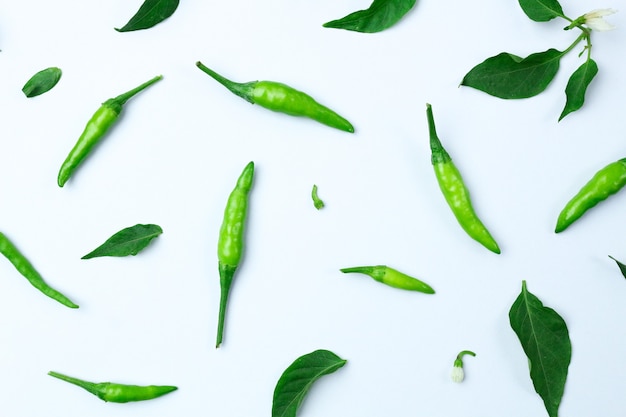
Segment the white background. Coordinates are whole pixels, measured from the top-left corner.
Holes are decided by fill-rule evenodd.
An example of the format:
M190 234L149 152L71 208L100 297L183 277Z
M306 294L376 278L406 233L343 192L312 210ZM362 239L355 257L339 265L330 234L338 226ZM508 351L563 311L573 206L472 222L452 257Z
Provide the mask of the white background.
M558 236L552 231L561 208L598 169L626 155L626 115L624 111L626 23L623 12L607 18L618 30L593 34L593 55L600 69L587 94L585 108L556 123L565 102L564 90L568 77L582 62L575 51L562 60L560 72L545 92L533 99L505 101L459 85L464 74L481 61L504 50L522 56L552 48L565 49L578 34L561 30L566 21L531 22L514 0L448 1L421 0L397 26L380 34L365 34L323 28L321 24L369 6L368 1L183 1L173 16L151 30L117 33L143 1L0 1L0 228L25 254L50 284L80 304L80 310L68 309L37 292L5 259L0 262L0 414L15 417L270 416L275 382L294 358L317 349L329 349L349 361L345 367L315 384L299 413L300 417L335 416L527 417L547 415L540 397L534 392L522 347L508 322L508 311L526 279L529 290L562 315L569 327L573 353L560 416L624 417L626 282L607 254L626 261L625 193L611 197ZM257 172L250 202L246 252L232 288L223 347L214 349L219 295L216 244L225 202L242 168L253 159ZM353 135L308 120L274 113L239 99L195 67L198 60L235 81L275 80L303 90L349 119L357 130ZM432 104L440 138L466 179L476 210L503 249L497 256L469 238L457 223L439 191L430 162L425 105ZM61 190L55 183L59 167L99 104L161 73L165 78L128 102L118 124ZM178 385L179 391L153 401L125 404L105 403L78 388L45 375L50 369L97 382ZM137 257L80 259L116 231L138 223L158 223L165 232ZM340 267L386 264L430 283L438 293L432 296L388 288L362 275L342 275ZM30 100L20 90L33 73L51 66L61 67L64 76L52 91ZM597 7L621 7L621 2L563 1L564 13L573 18ZM454 385L449 376L455 355L465 348L478 354L465 360L466 382ZM327 207L316 212L309 195L314 182Z

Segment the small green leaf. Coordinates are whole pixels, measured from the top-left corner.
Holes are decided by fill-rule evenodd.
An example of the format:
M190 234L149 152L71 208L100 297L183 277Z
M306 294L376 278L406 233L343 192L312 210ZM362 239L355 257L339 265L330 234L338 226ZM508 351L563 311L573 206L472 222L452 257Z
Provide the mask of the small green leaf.
M543 22L551 20L557 17L564 17L562 8L557 0L519 0L519 4L527 16L534 21Z
M583 106L587 88L597 73L598 69L597 64L591 59L582 64L571 76L565 89L566 97L566 104L564 109L559 118L559 121L565 117L566 115L579 109Z
M609 255L609 258L615 261L621 272L624 277L625 279L626 277L626 265L622 263L616 259Z
M80 259L87 259L106 256L121 257L131 255L135 255L144 249L155 238L162 234L162 229L158 225L150 224L144 225L138 224L134 226L126 228L116 233L100 246Z
M340 19L328 22L322 25L327 28L335 28L367 33L373 33L382 31L394 25L405 15L412 9L417 0L374 0L368 9L354 12Z
M125 32L146 29L150 28L170 17L175 11L179 4L179 0L145 0L144 2L135 15L130 19L126 25L119 29L115 28L118 32Z
M493 96L505 99L518 99L532 97L544 91L555 76L559 68L562 52L555 49L550 49L546 51L532 54L523 59L517 56L507 53L503 53L487 59L473 68L465 76L461 84L477 89Z
M563 394L571 357L571 344L566 323L556 311L543 305L541 301L527 290L525 281L522 281L522 291L512 306L509 313L510 324L517 335L530 364L530 375L535 389L542 399L550 417L557 417L559 407Z
M22 90L26 97L34 97L42 94L52 89L57 84L61 77L62 73L61 69L54 67L48 68L38 72L29 79L23 87Z
M298 409L313 383L323 376L332 373L343 366L347 362L328 350L318 350L302 356L295 360L283 373L279 379L275 388L273 399L272 412L272 417L295 417Z

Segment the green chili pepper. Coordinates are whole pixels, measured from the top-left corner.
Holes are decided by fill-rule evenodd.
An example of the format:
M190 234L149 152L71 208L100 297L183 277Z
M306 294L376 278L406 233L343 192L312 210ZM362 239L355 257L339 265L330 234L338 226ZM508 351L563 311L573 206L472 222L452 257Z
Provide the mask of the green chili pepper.
M225 317L228 297L234 274L240 262L242 256L244 243L244 229L247 212L249 191L252 185L254 173L254 163L250 162L244 169L228 199L219 235L218 246L218 255L221 292L216 347L219 347L222 342Z
M330 109L320 104L307 94L281 83L270 81L256 81L244 83L238 83L227 79L205 66L200 62L196 62L197 67L223 85L233 93L253 104L257 104L273 111L285 113L292 116L305 116L328 126L352 133L354 132L354 128L350 122Z
M177 386L158 386L154 385L146 386L128 385L108 382L96 383L86 381L51 371L47 374L49 375L80 387L95 395L106 402L124 403L128 402L148 400L156 398L177 390Z
M435 292L433 288L427 284L417 279L384 265L379 265L377 266L363 266L340 269L341 272L346 273L352 273L354 272L368 275L377 281L392 287L406 290L422 292L429 294L434 294Z
M0 251L30 283L36 288L44 294L70 308L78 308L79 306L74 303L64 295L47 284L37 270L32 265L4 234L0 233Z
M555 231L557 233L561 232L582 216L585 212L610 196L616 193L626 185L626 157L610 164L598 171L580 190L566 205L559 215Z
M83 132L75 145L61 166L58 176L58 185L63 188L64 185L80 164L116 121L121 113L124 104L135 95L163 78L161 74L139 86L114 98L109 99L105 101L88 122Z
M431 160L439 186L448 204L459 223L468 235L494 253L500 254L500 248L487 229L477 216L472 206L468 189L465 185L461 175L451 158L442 145L437 135L432 110L431 105L427 103L427 115L430 137L430 145L432 154Z

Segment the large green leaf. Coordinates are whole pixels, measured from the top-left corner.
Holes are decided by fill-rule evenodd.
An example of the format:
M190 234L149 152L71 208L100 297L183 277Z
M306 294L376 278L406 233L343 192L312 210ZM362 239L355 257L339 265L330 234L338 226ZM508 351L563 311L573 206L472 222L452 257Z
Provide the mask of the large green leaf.
M179 4L179 0L145 0L143 4L132 18L120 29L116 28L114 29L120 32L125 32L146 29L150 28L170 17L176 10Z
M550 417L557 417L559 407L563 394L571 357L571 344L566 323L556 311L543 305L541 301L527 290L525 281L523 281L521 292L509 311L510 324L517 335L530 364L530 375L535 389L542 399Z
M283 373L279 379L275 388L273 399L272 412L272 417L295 417L298 409L303 400L313 383L323 376L332 373L343 366L347 361L342 359L330 351L324 350L317 350L313 352L302 356L295 360Z
M461 85L472 87L494 96L505 99L518 99L532 97L544 91L557 73L563 53L555 49L550 49L546 51L532 54L523 59L512 54L504 52L487 59L470 70L462 80Z
M566 115L579 109L583 106L585 98L585 94L588 86L598 72L597 64L591 59L582 64L571 76L565 89L566 97L566 104L562 113L559 118L559 121L565 117Z
M86 259L105 256L120 257L131 255L134 256L148 246L151 241L164 232L160 226L152 224L143 225L138 223L137 225L123 229L113 235L100 246L81 258Z
M519 4L527 16L531 19L538 22L545 22L557 17L563 17L563 11L561 6L557 0L519 0Z
M368 33L373 33L382 31L394 25L406 14L412 9L417 0L374 0L368 9L354 12L340 19L327 22L323 26L327 28L335 28Z

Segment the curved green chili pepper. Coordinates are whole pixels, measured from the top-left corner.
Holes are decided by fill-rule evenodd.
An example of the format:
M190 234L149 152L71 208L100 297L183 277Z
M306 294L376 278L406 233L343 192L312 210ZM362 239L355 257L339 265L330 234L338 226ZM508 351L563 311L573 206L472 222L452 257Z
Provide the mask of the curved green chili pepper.
M285 113L292 116L304 116L334 128L348 132L353 133L355 129L350 122L332 110L320 104L307 94L281 83L270 81L256 81L244 83L238 83L227 79L197 61L196 66L227 88L233 93L253 104L257 104L273 111Z
M230 289L234 274L240 262L242 256L244 243L244 229L247 212L249 193L252 185L254 174L254 163L250 162L244 169L228 199L219 235L218 246L218 255L221 292L216 347L219 347L222 342L227 303Z
M610 164L606 166L597 172L565 206L558 218L555 232L558 233L564 230L585 213L585 212L610 196L616 193L626 185L626 157Z
M501 254L500 248L487 229L477 216L471 203L469 192L463 181L462 177L449 155L443 147L437 135L431 105L427 103L427 115L430 138L430 145L432 154L431 160L439 186L448 204L459 223L468 235L494 253Z
M44 294L70 308L78 308L79 306L74 303L64 295L47 284L39 273L25 257L2 232L0 234L0 251L30 283L36 288Z
M88 122L83 132L63 163L58 174L58 185L62 187L93 148L102 138L118 118L123 106L130 98L151 85L162 79L162 75L159 75L135 88L114 98L109 99L105 101Z
M352 273L354 272L368 275L377 281L392 287L406 290L422 292L428 294L434 294L435 292L433 288L427 284L417 279L384 265L380 265L376 266L362 266L339 269L342 273Z
M145 386L129 385L109 382L97 383L90 382L51 371L47 374L49 375L80 387L95 395L106 402L124 403L128 402L148 400L156 398L177 390L177 386L159 386L155 385Z

